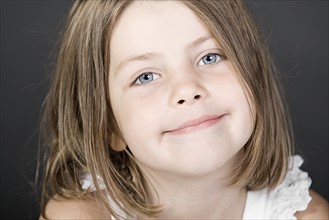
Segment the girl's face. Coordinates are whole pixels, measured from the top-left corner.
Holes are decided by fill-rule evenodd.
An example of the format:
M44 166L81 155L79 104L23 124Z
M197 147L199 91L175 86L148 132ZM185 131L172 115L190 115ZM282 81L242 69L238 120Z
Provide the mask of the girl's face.
M161 2L136 1L127 8L113 30L110 43L110 52L111 56L110 65L109 90L112 107L121 132L127 144L135 157L140 160L149 171L162 172L186 176L200 176L220 169L224 169L245 144L251 135L254 126L252 114L245 94L232 64L225 57L220 46L216 43L207 29L190 9L179 3L171 1Z

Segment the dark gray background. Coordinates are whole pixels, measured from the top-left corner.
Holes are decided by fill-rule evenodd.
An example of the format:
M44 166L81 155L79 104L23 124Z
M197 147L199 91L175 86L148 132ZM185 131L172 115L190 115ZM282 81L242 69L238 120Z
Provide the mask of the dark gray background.
M48 87L47 75L50 71L51 63L49 57L50 53L53 49L65 15L71 3L70 1L1 1L1 176L1 219L36 219L38 215L38 208L32 188L28 181L33 181L37 150L37 131L40 108ZM308 0L310 1L247 1L247 2L263 31L270 45L282 73L284 85L292 114L299 152L303 154L305 161L303 168L309 173L313 180L312 188L319 192L328 200L328 37L328 1Z

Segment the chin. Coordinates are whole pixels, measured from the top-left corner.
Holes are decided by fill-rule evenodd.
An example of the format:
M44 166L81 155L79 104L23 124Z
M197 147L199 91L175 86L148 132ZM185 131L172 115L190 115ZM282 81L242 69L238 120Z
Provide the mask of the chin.
M214 152L209 153L203 152L202 154L194 155L188 155L189 157L182 158L179 163L175 164L175 171L187 177L199 177L209 175L213 175L215 174L220 176L224 176L232 170L235 164L236 163L232 163L232 157L222 157L222 155L218 153L212 153Z

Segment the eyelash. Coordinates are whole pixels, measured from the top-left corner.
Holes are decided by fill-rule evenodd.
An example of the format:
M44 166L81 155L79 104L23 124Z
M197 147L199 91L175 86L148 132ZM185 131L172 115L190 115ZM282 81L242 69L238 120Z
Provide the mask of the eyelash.
M227 58L225 57L227 56L216 53L209 53L200 58L200 62L199 60L197 64L198 66L211 65L215 64L218 62ZM156 73L152 72L145 72L141 74L133 81L132 85L140 85L147 84L155 80L156 79L160 78L160 75ZM211 56L215 56L215 61L212 63L206 64L204 59L208 57L208 58ZM141 81L143 80L142 77L146 77L151 75L152 76L151 79L151 81L142 83L144 82ZM203 62L203 64L200 63ZM147 78L146 80L148 80Z
M201 57L200 61L198 61L197 65L200 66L208 65L212 65L222 60L226 59L226 57L225 56L218 53L209 53L207 54L202 57ZM215 61L213 63L209 63L209 64L204 63L204 59L208 57L209 58L211 56L215 56ZM203 64L200 63L203 62Z
M146 77L148 75L152 75L152 80L153 82L154 78L160 78L160 75L156 73L150 72L145 72L143 73L136 78L133 83L133 85L140 85L150 83L148 82L142 83L141 81L142 77ZM154 77L155 76L157 77Z

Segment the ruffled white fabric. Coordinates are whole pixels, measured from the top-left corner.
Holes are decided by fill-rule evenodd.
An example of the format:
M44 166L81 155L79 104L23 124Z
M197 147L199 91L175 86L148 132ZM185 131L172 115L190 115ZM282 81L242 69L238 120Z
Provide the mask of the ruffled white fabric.
M82 189L86 190L95 191L96 189L94 182L93 182L91 174L87 172L81 172L79 176L80 176L79 181L81 185ZM98 183L101 190L105 189L105 185L102 178L100 176L96 176L97 180Z
M247 199L245 207L243 219L245 220L250 219L254 220L275 219L275 220L282 219L297 219L294 215L297 211L302 211L306 209L311 199L309 192L309 188L311 184L311 180L306 172L303 172L299 167L303 164L303 159L298 155L294 155L289 160L289 168L285 178L276 188L271 191L267 189L256 191L249 191L247 195Z
M270 219L297 219L294 215L297 211L302 211L307 208L308 204L311 200L309 193L309 189L311 184L311 180L307 173L298 168L303 164L303 159L298 155L294 155L290 160L288 173L283 181L270 195L269 200L273 203Z
M81 185L82 189L92 191L90 192L96 191L96 188L94 182L90 173L86 172L81 172L80 175L79 181ZM113 199L108 196L108 200L110 205L120 217L121 215L123 219L128 219L128 217L124 211L113 201ZM99 185L100 190L104 190L106 187L104 183L103 178L97 175L96 177ZM111 220L117 220L112 216L111 216Z

